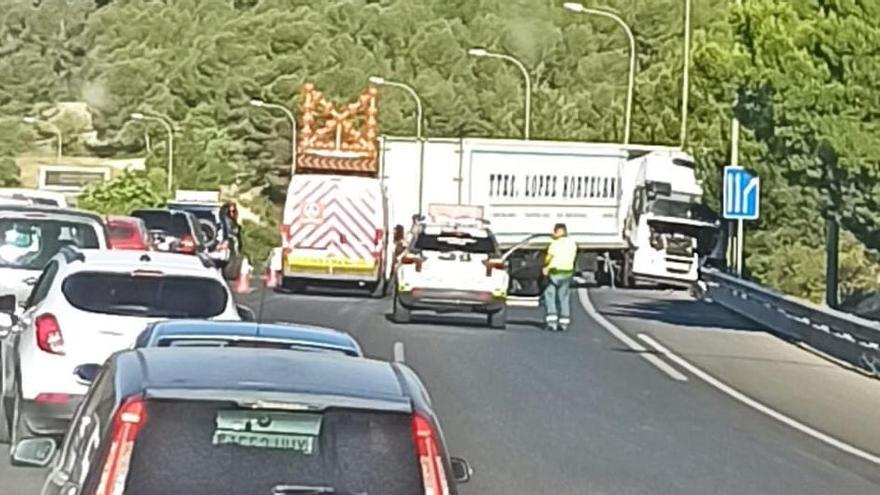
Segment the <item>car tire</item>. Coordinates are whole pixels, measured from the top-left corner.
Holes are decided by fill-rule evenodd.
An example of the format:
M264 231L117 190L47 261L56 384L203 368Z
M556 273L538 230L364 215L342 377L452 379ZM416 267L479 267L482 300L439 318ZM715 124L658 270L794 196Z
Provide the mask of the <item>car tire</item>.
M396 291L393 300L393 318L396 323L409 323L411 320L411 314L410 310L402 305L399 299L397 292Z
M502 308L492 313L489 313L487 317L488 324L491 328L498 329L505 329L507 322L507 307L503 306Z

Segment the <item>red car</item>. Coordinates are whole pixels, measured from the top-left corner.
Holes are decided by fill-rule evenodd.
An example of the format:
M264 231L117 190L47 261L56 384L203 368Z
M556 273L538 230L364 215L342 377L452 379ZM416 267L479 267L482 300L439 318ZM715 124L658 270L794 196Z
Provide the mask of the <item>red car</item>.
M110 236L109 242L111 249L124 250L151 250L152 246L149 232L144 221L140 218L120 216L111 216L106 219L106 223Z

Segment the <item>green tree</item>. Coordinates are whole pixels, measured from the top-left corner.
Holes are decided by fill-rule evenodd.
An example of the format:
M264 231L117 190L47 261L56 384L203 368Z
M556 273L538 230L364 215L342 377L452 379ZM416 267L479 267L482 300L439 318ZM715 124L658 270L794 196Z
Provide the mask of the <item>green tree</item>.
M80 196L77 203L78 207L108 215L128 215L132 210L140 208L155 208L164 206L168 199L162 192L163 188L151 180L144 173L126 172L108 181L91 186Z

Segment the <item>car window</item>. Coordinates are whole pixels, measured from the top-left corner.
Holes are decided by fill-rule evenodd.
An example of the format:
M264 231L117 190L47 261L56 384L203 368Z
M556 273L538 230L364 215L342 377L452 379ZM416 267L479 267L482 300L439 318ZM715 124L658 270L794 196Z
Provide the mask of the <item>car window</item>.
M216 280L203 277L139 275L126 273L82 272L71 275L65 280L61 288L69 303L79 310L105 314L154 317L179 318L210 318L223 314L228 302L228 295L225 286Z
M38 270L43 268L54 255L64 246L71 245L83 248L99 248L99 238L94 225L83 222L70 222L48 219L3 218L0 222L0 267L9 267Z
M448 231L435 234L431 234L423 232L419 233L414 244L414 249L418 251L438 251L443 252L456 251L460 251L472 253L491 254L496 253L497 249L495 242L491 237L479 237L466 232L456 231Z
M189 221L186 215L167 211L134 211L131 216L142 219L146 225L148 229L152 231L157 230L168 233L177 237L182 237L183 235L192 233Z
M146 409L148 420L138 435L132 456L125 495L188 494L271 494L275 485L286 484L333 487L338 491L387 495L423 493L418 460L413 444L410 416L406 414L331 409L322 414L244 410L229 404L209 402L148 401Z
M43 301L47 296L57 274L59 269L59 263L56 261L50 261L40 276L31 293L25 306L29 308Z

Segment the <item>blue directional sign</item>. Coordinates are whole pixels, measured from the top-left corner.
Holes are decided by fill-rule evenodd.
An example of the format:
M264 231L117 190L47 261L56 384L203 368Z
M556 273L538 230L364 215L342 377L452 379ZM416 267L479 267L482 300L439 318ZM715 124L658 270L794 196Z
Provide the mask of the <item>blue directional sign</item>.
M740 166L725 166L723 180L723 218L730 219L754 220L759 217L760 193L760 178L752 175Z

